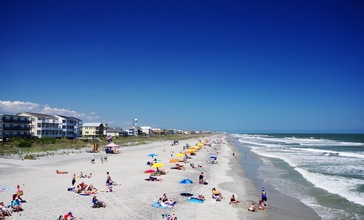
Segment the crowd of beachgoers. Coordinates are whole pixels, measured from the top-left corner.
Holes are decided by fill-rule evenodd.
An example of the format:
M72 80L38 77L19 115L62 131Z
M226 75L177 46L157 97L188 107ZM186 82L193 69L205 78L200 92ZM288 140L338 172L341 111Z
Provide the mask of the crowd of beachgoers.
M103 152L85 153L70 155L58 155L36 160L3 159L0 163L3 189L0 193L1 211L0 219L95 219L99 217L110 219L151 219L162 218L170 220L181 219L207 219L214 218L249 219L258 219L267 215L265 209L269 209L267 203L267 191L256 192L252 198L246 198L253 193L246 193L251 187L238 166L240 156L238 152L234 152L224 135L217 135L212 137L170 142L164 141L144 145L121 148L118 154L107 154Z

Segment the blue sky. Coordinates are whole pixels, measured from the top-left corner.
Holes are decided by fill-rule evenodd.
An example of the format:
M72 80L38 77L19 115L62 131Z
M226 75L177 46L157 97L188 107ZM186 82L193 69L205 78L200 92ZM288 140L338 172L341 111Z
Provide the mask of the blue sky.
M125 127L131 125L133 118L138 118L138 124L162 128L197 129L233 132L364 132L364 3L360 1L143 1L29 1L5 0L0 2L0 72L1 76L0 113L15 113L26 111L60 114L78 117L87 122L103 122L113 126Z

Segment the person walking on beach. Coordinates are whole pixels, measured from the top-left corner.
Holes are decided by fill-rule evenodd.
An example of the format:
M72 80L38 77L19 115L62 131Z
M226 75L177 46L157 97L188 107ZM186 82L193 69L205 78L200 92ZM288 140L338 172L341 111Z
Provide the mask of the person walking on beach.
M76 182L76 173L74 173L72 179L72 185L74 188L74 186Z
M261 194L261 200L264 204L264 206L267 206L267 192L265 188L263 186Z
M95 162L95 155L92 155L91 162L93 165Z

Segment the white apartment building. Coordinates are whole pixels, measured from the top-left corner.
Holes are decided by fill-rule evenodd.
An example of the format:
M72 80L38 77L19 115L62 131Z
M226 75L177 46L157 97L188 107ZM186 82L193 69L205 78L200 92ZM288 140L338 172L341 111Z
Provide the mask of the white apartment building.
M77 138L82 136L82 131L83 121L80 119L74 117L70 117L61 115L57 115L54 117L58 118L59 124L62 130L62 137L69 138L74 139L72 138Z
M16 115L30 117L31 123L31 136L36 136L40 138L45 137L61 138L62 136L62 128L60 125L59 119L57 117L50 115L38 113L22 112L24 113L19 113Z

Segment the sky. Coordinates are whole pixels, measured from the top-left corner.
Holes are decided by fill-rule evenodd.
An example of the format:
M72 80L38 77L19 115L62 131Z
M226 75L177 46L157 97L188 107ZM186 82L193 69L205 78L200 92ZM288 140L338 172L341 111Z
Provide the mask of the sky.
M85 122L99 122L118 127L130 127L134 118L138 118L138 125L160 128L219 131L235 133L364 133L364 1L266 1L231 1L167 0L131 1L29 0L1 0L0 5L0 113L34 112L78 117Z

